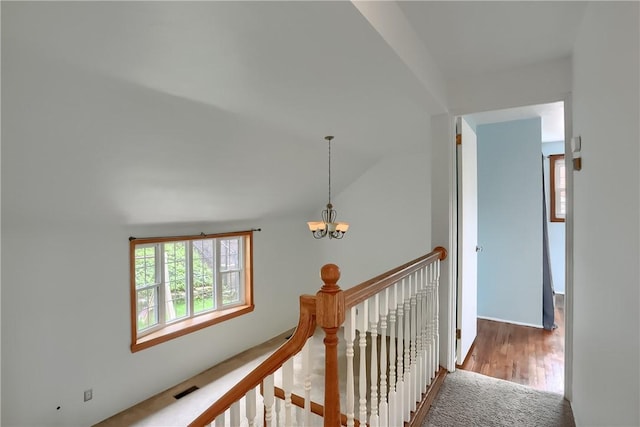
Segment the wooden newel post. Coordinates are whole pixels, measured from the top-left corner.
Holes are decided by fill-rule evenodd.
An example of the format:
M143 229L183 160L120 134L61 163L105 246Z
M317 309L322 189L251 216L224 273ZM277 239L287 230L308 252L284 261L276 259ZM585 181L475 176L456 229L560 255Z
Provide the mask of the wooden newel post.
M341 416L338 380L338 354L337 350L338 342L338 331L345 319L345 309L344 294L337 284L340 277L339 267L333 264L327 264L321 268L321 278L324 284L316 295L316 323L323 328L325 332L324 342L325 346L325 386L324 409L324 427L336 427L341 425Z
M441 261L445 260L447 258L448 254L447 249L441 246L436 246L438 247L434 248L434 251L440 252L439 259Z

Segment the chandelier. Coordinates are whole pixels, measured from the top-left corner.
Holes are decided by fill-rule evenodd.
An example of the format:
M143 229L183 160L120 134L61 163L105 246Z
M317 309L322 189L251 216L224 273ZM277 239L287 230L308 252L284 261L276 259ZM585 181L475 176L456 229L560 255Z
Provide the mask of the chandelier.
M325 139L328 143L328 172L329 170L328 177L328 202L325 209L322 212L322 221L314 221L308 222L308 226L313 235L314 238L319 239L327 236L331 239L339 239L343 238L349 227L349 224L344 222L336 222L336 213L331 202L331 142L334 137L332 136L326 136Z

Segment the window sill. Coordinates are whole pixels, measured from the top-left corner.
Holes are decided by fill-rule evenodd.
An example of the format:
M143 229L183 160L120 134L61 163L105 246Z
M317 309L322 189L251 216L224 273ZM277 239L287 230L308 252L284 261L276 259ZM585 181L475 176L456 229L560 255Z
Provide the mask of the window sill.
M173 323L161 329L138 338L134 330L133 340L131 347L131 352L133 353L190 333L253 311L254 304L238 306L224 310L218 311Z

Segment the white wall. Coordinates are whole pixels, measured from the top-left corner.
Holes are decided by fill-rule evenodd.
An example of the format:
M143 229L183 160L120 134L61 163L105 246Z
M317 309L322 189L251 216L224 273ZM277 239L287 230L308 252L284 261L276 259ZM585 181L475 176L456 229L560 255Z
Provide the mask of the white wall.
M2 347L1 332L0 328L0 385L2 382L2 371L1 366L3 366L2 361L2 353L1 349ZM1 301L2 289L2 280L0 276L0 320L2 317L2 310L1 309L2 305ZM1 386L0 389L0 424L2 419L2 397ZM1 244L0 247L0 273L2 269L1 265L2 263L1 250ZM1 210L2 203L0 197L0 225L1 223ZM0 165L1 163L1 142L2 138L0 136ZM0 129L2 129L2 116L0 113ZM1 21L1 12L2 8L0 6L0 23ZM1 173L0 176L0 188L2 187L1 182ZM0 242L2 232L0 226ZM0 100L1 98L1 84L0 87ZM1 68L1 60L0 58L0 70Z
M334 263L341 268L341 288L347 289L386 271L427 253L433 249L431 241L430 148L430 130L427 123L424 134L424 143L411 152L391 154L373 166L337 196L333 203L338 212L338 220L347 222L351 225L348 232L342 240L324 240L322 246L324 263ZM319 217L320 211L315 214Z
M545 158L544 167L545 196L546 198L546 218L548 229L549 248L550 260L554 289L556 294L565 294L565 270L566 266L565 253L565 246L566 242L565 235L565 222L551 222L549 213L550 207L550 184L549 159ZM547 142L542 144L542 154L546 157L555 154L564 154L564 141L558 141L556 142Z
M297 297L302 293L315 293L321 284L318 278L320 251L306 231L306 216L296 214L276 220L259 217L241 206L235 208L242 222L222 222L212 211L205 212L189 191L193 185L215 194L224 182L194 182L198 167L210 167L207 156L218 141L215 130L233 121L218 110L79 70L51 62L46 69L18 49L13 50L15 61L3 65L2 190L2 424L14 426L91 425L297 324ZM128 236L157 236L240 230L260 226L264 231L255 234L254 261L255 312L139 352L130 353ZM136 194L128 191L127 180L148 182L152 191ZM185 191L177 194L164 191L164 180L184 182ZM153 156L157 169L139 168L141 156ZM182 224L169 224L158 219L180 212ZM147 211L137 213L129 196L146 202ZM83 390L93 387L93 400L83 403ZM160 200L173 211L169 213L155 207ZM223 199L219 203L234 204L233 200ZM209 217L206 221L183 219Z
M554 60L499 72L479 74L463 79L449 79L448 84L448 103L451 113L460 115L530 105L542 104L555 101L563 100L565 94L571 90L571 58L560 58Z
M346 267L341 283L345 288L431 250L429 124L425 117L424 144L416 144L411 152L392 153L334 200L340 219L351 222L352 228L344 241L313 241L305 223L319 214L323 201L312 215L293 214L281 219L254 218L254 213L238 207L243 222L222 222L213 211L204 216L196 198L189 193L163 193L163 179L182 180L187 191L198 171L190 166L210 167L206 157L217 142L216 131L237 122L226 112L51 61L46 63L14 49L15 58L19 59L3 69L3 101L2 192L2 354L3 425L89 425L107 417L296 324L298 295L316 292L321 285L318 275L323 259ZM155 236L236 230L259 227L264 231L255 234L255 312L131 355L130 351L128 251L128 236ZM158 198L183 215L181 224L166 224L169 213L152 208ZM146 180L154 191L137 194L122 183L137 179ZM153 154L158 170L139 167L138 157ZM147 200L147 211L140 212L133 208L132 197ZM83 389L94 388L93 401L82 403ZM219 183L204 182L197 186L216 193ZM299 168L316 159L304 155ZM192 217L209 217L211 221L183 220ZM287 151L294 163L301 153ZM258 162L268 173L269 164ZM112 173L126 168L127 174Z
M484 249L478 255L478 317L542 327L542 206L541 118L477 125L478 179L478 242Z
M577 38L573 62L573 133L582 137L583 170L574 174L574 309L573 408L578 426L640 426L640 392L639 241L639 120L639 5L635 2L622 3L594 2L588 5L583 23Z
M312 217L295 213L278 220L269 219L225 198L219 205L232 205L242 223L217 216L220 206L202 206L200 194L222 194L222 182L201 182L198 168L209 168L230 161L229 151L244 153L242 167L264 171L264 182L243 181L268 208L272 203L260 189L272 191L269 159L276 151L300 172L317 166L316 150L283 146L274 140L257 147L249 145L221 146L220 140L229 134L249 135L236 114L214 106L202 104L58 61L43 52L31 52L3 40L3 53L14 60L3 65L2 192L2 355L3 425L89 425L107 417L296 324L298 295L317 292L321 284L318 275L323 259L350 266L341 283L346 287L430 251L429 117L425 117L425 141L411 152L392 153L334 201L340 218L352 222L352 229L342 242L315 242L305 226L323 208L321 199ZM130 350L128 236L159 236L244 229L261 226L263 232L255 234L255 312L133 354ZM336 169L346 162L352 169L336 175L349 176L368 162L352 152L336 160ZM166 192L167 183L182 183L184 191ZM82 391L93 387L93 400L84 404ZM269 124L253 123L254 128L272 130ZM146 192L128 183L144 181ZM275 206L272 211L281 212L286 208ZM298 187L293 173L290 184ZM384 221L394 221L387 229Z
M316 265L303 219L272 222L264 220L249 224L205 224L182 226L129 227L119 223L117 218L86 224L67 224L55 219L44 223L22 218L3 216L3 322L3 425L90 425L175 384L251 346L294 326L297 320L297 296L303 293L315 293L320 286ZM128 251L128 236L167 235L245 229L254 225L260 225L263 231L254 235L254 287L256 308L254 312L133 354L130 350ZM93 387L93 401L82 403L82 391ZM20 179L43 179L43 177L21 175Z

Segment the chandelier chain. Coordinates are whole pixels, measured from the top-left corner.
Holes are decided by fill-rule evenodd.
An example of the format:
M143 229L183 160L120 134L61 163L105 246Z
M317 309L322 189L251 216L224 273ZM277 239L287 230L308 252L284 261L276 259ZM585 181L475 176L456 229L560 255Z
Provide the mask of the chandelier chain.
M328 180L329 186L328 184L329 190L329 199L328 201L330 205L331 203L331 141L329 138L328 147L328 160L329 158L328 165Z

